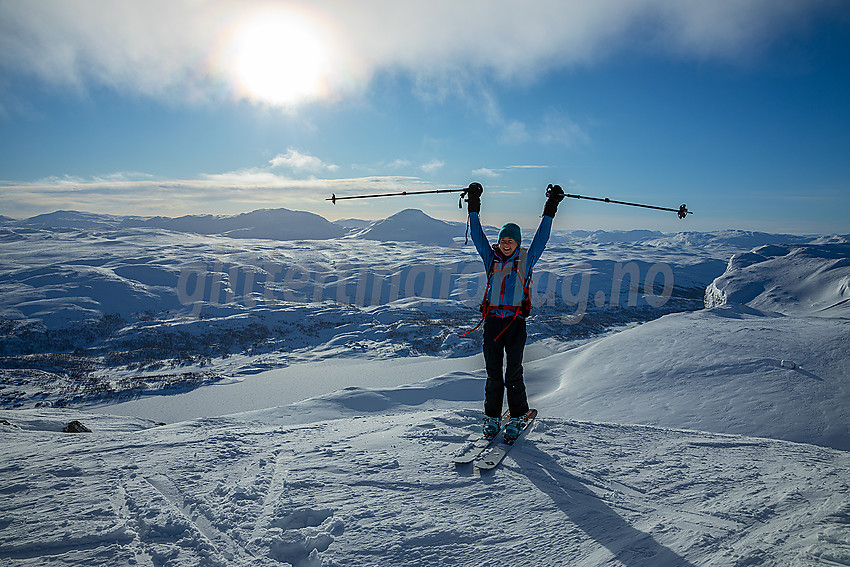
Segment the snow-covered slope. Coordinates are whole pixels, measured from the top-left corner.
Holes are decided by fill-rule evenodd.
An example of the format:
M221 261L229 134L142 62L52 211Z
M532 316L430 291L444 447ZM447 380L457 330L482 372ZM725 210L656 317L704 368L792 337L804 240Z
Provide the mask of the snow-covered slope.
M345 235L345 230L316 214L279 208L280 209L264 209L242 214L225 216L217 215L191 215L175 218L164 217L142 218L128 218L123 220L121 227L139 227L160 228L175 231L202 234L218 234L234 238L255 238L279 240L318 239L329 239Z
M113 230L137 228L157 229L205 235L221 235L233 238L254 238L280 240L325 239L341 237L347 230L313 213L279 208L275 209L262 209L235 215L187 215L175 218L158 216L154 217L124 216L74 211L58 211L23 219L13 219L6 217L1 224L12 229L71 230Z
M0 228L0 356L0 402L6 406L76 403L109 395L116 399L148 388L151 393L178 387L182 375L185 389L229 376L335 356L382 358L419 355L466 356L479 350L480 329L463 340L458 336L474 327L485 273L476 251L459 238L446 247L401 240L390 230L386 240L348 238L278 241L176 232L159 228L121 226L126 220L97 216L97 227L71 228L64 224L94 221L86 215L56 215L40 229L18 225ZM701 307L705 286L721 273L726 263L703 250L682 252L675 246L580 242L555 235L534 273L535 324L530 329L529 343L548 341L553 349L562 350L561 342L595 334L617 325ZM446 224L414 211L405 225L412 233L446 235ZM657 283L671 284L664 305L648 305L647 292L658 292L646 278L655 270Z
M353 234L352 237L370 240L387 241L411 241L426 245L451 246L455 238L463 236L464 232L463 226L459 223L453 224L430 217L418 209L407 209L382 220L376 221L364 229Z
M540 408L562 415L585 419L647 424L778 438L850 450L850 357L846 346L850 343L850 244L837 243L820 245L764 246L732 257L725 272L706 289L707 310L673 314L603 338L539 363L534 372L561 376L557 386L541 386Z
M740 230L723 230L714 232L681 232L674 235L664 235L658 238L646 240L646 244L653 244L658 242L675 244L681 246L693 246L707 248L734 246L747 249L773 244L780 245L788 245L809 243L817 237L786 234L778 234Z
M829 317L850 317L850 243L835 243L790 246L766 245L732 257L724 274L718 278L707 288L705 302L707 307L726 304L747 305L754 308L787 314L814 315Z
M44 229L102 229L111 228L117 225L122 221L122 217L114 215L63 210L38 215L25 219L13 221L7 224L20 227Z
M13 566L43 565L292 566L550 565L587 566L842 565L850 561L848 452L766 439L542 417L530 435L515 448L500 468L489 474L450 465L451 456L479 423L478 410L448 409L466 388L454 376L425 388L392 392L353 392L289 408L143 429L138 422L119 427L113 419L67 410L0 411L4 448L0 510L0 561ZM80 419L93 433L59 433L60 421ZM395 399L391 410L382 401Z
M474 324L461 300L462 282L481 266L469 249L401 241L393 229L376 241L357 238L291 242L284 249L272 241L181 234L152 228L119 228L111 219L60 216L50 222L96 224L52 229L11 223L2 229L3 371L1 398L7 409L0 410L0 563L5 565L296 566L391 565L746 566L850 565L850 362L846 353L850 330L846 307L846 238L763 243L771 235L659 235L655 233L555 235L538 272L542 284L554 273L556 305L570 295L589 300L587 314L542 303L532 321L524 369L531 403L542 412L535 427L494 473L450 465L451 457L480 425L484 370L459 368L414 380L411 364L431 368L417 354L457 355L456 326ZM653 266L669 266L683 300L713 281L710 297L724 297L710 309L622 316L645 308L647 289L634 306L627 299ZM303 378L324 386L324 394L274 407L267 393L254 394L256 410L236 414L214 409L243 396L252 380L270 380L304 359L312 362ZM108 415L117 394L170 393L175 406L203 404L201 393L222 398L205 417L156 426L142 410L125 417ZM64 309L89 311L100 319L73 319L82 335L65 334L49 322ZM183 289L194 301L180 302L174 281L188 264L204 293ZM121 303L151 303L151 312L110 318L101 310ZM429 235L434 225L416 215L408 226ZM92 433L61 433L70 420L80 420ZM246 272L281 276L252 286ZM763 247L748 252L732 243L738 236ZM628 266L636 275L627 286L616 282ZM115 359L123 361L92 372L90 364ZM36 403L75 404L77 408L35 407ZM155 359L176 349L187 359ZM725 251L739 253L722 273ZM358 387L367 372L378 388ZM586 332L572 333L578 317ZM588 277L574 275L577 261ZM70 391L55 395L57 381ZM82 410L99 402L98 414ZM451 283L444 298L438 283Z
M373 222L366 220L351 218L346 218L344 219L338 219L332 222L339 226L348 230L361 230L367 228Z
M603 338L529 366L529 388L534 388L535 376L553 374L561 378L556 385L541 383L538 405L542 412L582 419L697 429L722 433L737 433L811 443L850 450L850 357L846 354L850 338L850 319L778 317L747 308L729 306L690 313L673 314Z

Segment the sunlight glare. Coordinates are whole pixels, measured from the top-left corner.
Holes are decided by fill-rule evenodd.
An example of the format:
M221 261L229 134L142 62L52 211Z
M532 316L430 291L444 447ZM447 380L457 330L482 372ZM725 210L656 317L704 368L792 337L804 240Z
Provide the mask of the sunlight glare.
M294 12L273 12L258 15L239 26L234 42L234 69L238 82L241 96L275 106L290 106L302 101L323 96L328 62L327 48L320 29L313 21Z

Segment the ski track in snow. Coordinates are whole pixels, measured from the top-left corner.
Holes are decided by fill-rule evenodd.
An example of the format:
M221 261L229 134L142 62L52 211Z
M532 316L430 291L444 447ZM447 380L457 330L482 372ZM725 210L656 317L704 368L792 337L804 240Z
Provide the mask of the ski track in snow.
M473 466L453 467L451 457L478 423L479 413L473 410L384 412L298 425L277 425L239 417L208 418L148 429L75 435L6 426L7 450L0 492L0 560L11 565L40 565L52 560L64 565L424 565L505 565L520 557L541 565L850 565L850 488L846 477L850 456L845 452L782 441L650 427L583 422L543 417L495 471L479 473Z

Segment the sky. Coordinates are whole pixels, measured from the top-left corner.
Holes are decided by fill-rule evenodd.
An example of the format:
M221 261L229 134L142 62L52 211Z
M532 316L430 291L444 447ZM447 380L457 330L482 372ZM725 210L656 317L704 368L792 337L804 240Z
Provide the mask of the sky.
M677 208L683 202L695 213L683 221L672 213L567 198L559 208L555 229L701 231L732 229L811 234L850 233L850 3L843 0L563 0L294 1L222 0L0 0L0 215L19 218L60 210L139 215L231 214L278 207L310 211L328 218L380 219L410 207L440 219L465 221L456 194L439 194L328 202L328 197L461 188L475 180L483 184L482 221L493 226L512 220L530 228L538 223L548 184L559 184L569 193Z

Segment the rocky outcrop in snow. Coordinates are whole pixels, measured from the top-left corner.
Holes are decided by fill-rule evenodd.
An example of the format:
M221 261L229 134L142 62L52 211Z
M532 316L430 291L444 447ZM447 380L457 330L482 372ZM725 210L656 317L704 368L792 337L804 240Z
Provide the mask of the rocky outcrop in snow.
M90 433L93 431L87 427L78 420L73 420L66 425L62 430L63 433Z

